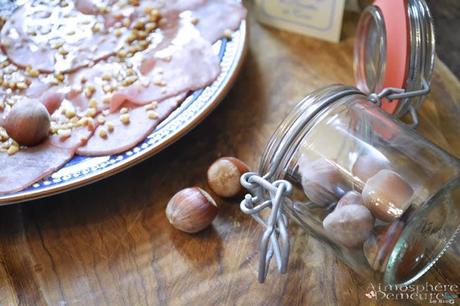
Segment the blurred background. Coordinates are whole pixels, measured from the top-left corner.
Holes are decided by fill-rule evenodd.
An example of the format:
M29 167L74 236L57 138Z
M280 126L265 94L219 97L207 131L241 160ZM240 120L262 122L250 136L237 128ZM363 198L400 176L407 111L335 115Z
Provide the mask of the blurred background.
M437 46L437 53L439 57L451 70L455 74L457 78L460 78L460 33L459 35L460 27L460 0L426 0L433 14L436 32Z

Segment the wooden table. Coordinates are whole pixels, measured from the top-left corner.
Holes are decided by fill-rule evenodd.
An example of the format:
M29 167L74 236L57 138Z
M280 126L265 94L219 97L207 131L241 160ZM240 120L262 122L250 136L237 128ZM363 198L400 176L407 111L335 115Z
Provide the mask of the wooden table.
M265 143L282 117L286 115L294 104L312 89L332 83L353 84L352 67L352 53L354 17L347 18L342 43L334 44L262 27L250 17L250 40L247 61L235 86L220 107L194 131L160 154L125 172L93 185L48 199L0 208L0 304L103 305L331 305L383 304L364 297L370 281L360 278L337 259L330 250L304 233L296 226L291 226L292 247L288 275L280 275L272 271L265 285L257 284L258 242L261 229L239 210L239 200L220 201L221 210L212 227L197 235L184 234L172 228L163 213L167 202L178 189L193 185L206 186L205 175L209 164L221 155L238 156L256 169ZM456 156L460 158L459 119L460 83L439 61L433 83L433 93L423 107L421 132ZM460 284L458 266L432 270L422 281L439 281Z

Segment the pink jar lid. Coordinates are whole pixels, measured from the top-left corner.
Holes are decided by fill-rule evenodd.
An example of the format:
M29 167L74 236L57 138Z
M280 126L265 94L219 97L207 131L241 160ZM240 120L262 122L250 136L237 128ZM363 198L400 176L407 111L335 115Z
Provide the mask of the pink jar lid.
M434 62L434 33L431 16L424 0L375 0L373 4L367 7L362 14L358 26L355 44L354 66L357 87L366 94L378 93L387 88L397 88L412 91L421 89L430 83ZM391 114L398 116L405 114L411 104L416 107L421 103L424 97L417 97L390 101L386 98L382 98L381 105L382 109Z
M376 0L373 4L380 8L383 15L386 33L387 37L386 42L386 49L387 59L384 75L383 86L384 88L389 87L404 88L405 86L409 60L409 53L408 49L409 39L408 25L407 6L407 0L400 1ZM399 105L399 101L390 102L383 98L382 103L382 108L387 112L391 114L395 113Z

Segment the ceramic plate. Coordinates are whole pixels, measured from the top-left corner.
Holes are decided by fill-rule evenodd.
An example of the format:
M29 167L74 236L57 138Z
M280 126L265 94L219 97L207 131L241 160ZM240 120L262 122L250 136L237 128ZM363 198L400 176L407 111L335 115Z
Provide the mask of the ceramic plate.
M122 171L154 155L176 141L204 119L219 103L228 91L235 80L243 61L246 47L246 22L243 21L238 31L235 31L231 40L223 39L219 41L213 46L220 59L221 65L221 72L216 81L206 88L191 93L186 100L141 143L132 149L121 154L108 156L90 157L75 156L62 168L47 178L20 192L0 196L0 205L16 203L49 196L60 193L92 183Z

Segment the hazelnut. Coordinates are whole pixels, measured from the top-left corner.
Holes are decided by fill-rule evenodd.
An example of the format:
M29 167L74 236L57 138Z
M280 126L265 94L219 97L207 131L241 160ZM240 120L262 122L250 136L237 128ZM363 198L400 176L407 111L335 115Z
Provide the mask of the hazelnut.
M412 188L403 178L393 171L384 169L380 171L375 175L369 179L365 185L362 193L363 197L364 203L370 210L375 217L381 220L389 222L393 221L401 216L411 203L411 199L414 193Z
M313 161L308 160L303 156L299 161L299 172L301 176L301 182L305 195L313 202L322 206L326 206L338 201L340 197L352 188L345 178L337 168L329 161L325 159L320 159Z
M209 168L207 172L207 176L208 184L212 191L219 196L227 198L236 196L242 193L242 187L240 183L240 179L241 175L249 171L249 167L243 162L233 157L222 157L215 161Z
M363 247L363 252L369 264L373 270L377 271L384 272L390 255L395 245L399 238L403 228L403 222L397 221L389 226L380 226L376 227L368 239L364 242Z
M338 202L336 208L337 209L344 206L351 205L364 205L363 201L362 196L359 192L355 191L348 191Z
M385 158L376 155L372 155L369 151L369 153L360 155L357 159L353 165L352 169L352 173L354 177L358 179L358 182L356 182L357 188L361 190L368 179L374 175L381 170L390 168L389 163Z
M374 218L369 210L365 206L359 205L348 205L336 209L323 220L323 226L329 237L346 247L351 248L361 247L372 231L374 224Z
M10 137L20 144L23 145L32 146L37 144L44 140L48 135L50 126L50 116L45 106L37 101L27 100L23 100L16 103L12 108L6 118L4 127Z
M196 233L208 227L216 217L218 211L216 203L208 193L199 187L193 187L184 189L175 194L168 203L166 209L166 215L169 221L175 228L188 233Z

